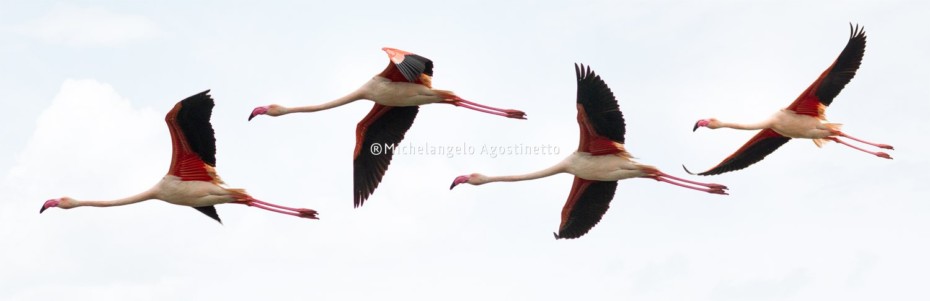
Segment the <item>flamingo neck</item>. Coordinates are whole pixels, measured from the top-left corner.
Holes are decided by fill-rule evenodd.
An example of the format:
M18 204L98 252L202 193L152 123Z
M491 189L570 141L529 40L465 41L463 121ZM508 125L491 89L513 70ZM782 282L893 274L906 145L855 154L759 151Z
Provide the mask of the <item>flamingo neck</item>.
M88 206L93 207L105 207L120 206L132 204L148 200L155 198L155 192L153 188L144 192L131 196L119 199L111 200L74 200L74 207Z
M513 182L531 180L542 178L554 175L560 173L567 171L565 167L564 161L545 169L525 174L519 175L495 176L488 176L486 182L486 183L497 182Z
M756 123L744 124L738 123L720 122L718 127L723 127L728 128L744 130L759 130L769 128L771 127L771 120L766 120L761 122Z
M328 102L322 104L287 108L284 114L304 112L315 112L329 109L344 105L353 102L357 100L363 99L364 91L365 86L359 89L348 94L344 96Z

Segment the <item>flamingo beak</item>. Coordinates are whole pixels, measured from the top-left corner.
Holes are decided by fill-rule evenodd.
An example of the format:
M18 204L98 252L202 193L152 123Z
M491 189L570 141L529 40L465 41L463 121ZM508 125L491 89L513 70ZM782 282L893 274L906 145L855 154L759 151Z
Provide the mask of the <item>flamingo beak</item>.
M51 200L47 200L43 205L40 210L40 214L42 213L49 208L58 206L60 202L59 199L49 199Z
M267 106L263 106L261 107L257 107L253 110L248 119L248 121L251 121L254 117L259 115L266 114L268 111L269 107Z
M455 178L450 187L450 191L451 190L458 185L464 183L468 182L469 178L468 176L459 176Z
M695 132L699 127L703 127L708 125L710 121L703 119L696 122L693 128L693 132Z

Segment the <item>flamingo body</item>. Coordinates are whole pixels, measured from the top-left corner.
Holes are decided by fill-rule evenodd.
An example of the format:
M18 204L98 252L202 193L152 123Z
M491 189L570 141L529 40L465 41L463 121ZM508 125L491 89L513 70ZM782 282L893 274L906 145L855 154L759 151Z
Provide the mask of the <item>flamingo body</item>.
M387 67L356 90L340 98L323 104L289 108L274 104L255 108L249 116L249 120L259 115L279 116L292 113L321 111L347 104L362 99L368 99L375 103L370 112L356 125L356 144L353 154L353 205L359 208L374 192L382 180L391 161L393 153L387 152L376 154L370 153L371 146L376 143L382 146L395 145L401 142L415 119L421 105L440 103L449 104L508 118L525 119L527 114L519 110L501 109L479 104L463 99L450 91L432 88L433 62L422 56L394 48L383 47L389 58Z
M222 222L213 205L229 203L243 204L275 212L307 218L316 219L317 212L311 209L291 208L264 202L253 198L242 189L222 187L223 182L216 173L216 151L214 131L210 122L214 102L207 90L178 102L165 118L172 141L172 158L168 174L151 188L141 193L117 200L99 201L78 200L66 197L46 201L40 210L40 214L52 206L67 209L84 206L105 207L126 205L153 199L158 199L172 204L192 207L218 222Z
M449 189L464 183L479 185L494 182L507 182L531 180L566 172L575 176L569 195L562 210L561 221L558 232L553 234L557 239L581 237L596 225L607 211L614 196L618 181L631 178L648 178L686 188L717 194L727 194L724 185L700 183L683 179L666 174L654 167L635 162L625 148L625 122L614 95L605 82L588 67L576 64L575 69L578 88L576 108L580 134L578 149L560 162L546 169L522 175L502 176L488 176L476 173L456 177Z
M818 147L830 140L882 158L892 159L887 153L869 151L852 145L840 139L842 137L884 149L894 149L889 145L869 142L850 136L842 131L840 124L827 122L825 112L827 107L856 74L864 55L866 40L864 28L850 24L850 35L846 46L834 62L806 89L787 107L777 112L770 118L755 124L742 124L723 122L713 118L699 120L694 126L693 131L703 126L711 129L724 128L760 131L740 148L715 166L697 175L714 175L743 169L760 161L793 138L811 139Z

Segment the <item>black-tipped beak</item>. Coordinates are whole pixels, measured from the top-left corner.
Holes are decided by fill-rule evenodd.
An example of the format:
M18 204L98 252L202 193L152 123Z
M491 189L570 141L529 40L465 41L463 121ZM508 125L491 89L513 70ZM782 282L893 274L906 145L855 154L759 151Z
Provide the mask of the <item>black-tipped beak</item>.
M450 186L450 190L451 190L458 185L464 183L468 182L469 178L468 176L460 176L456 177Z
M694 132L700 127L699 125L700 121L699 121L695 123L692 131Z
M49 208L47 207L43 204L43 205L40 209L39 213L41 214L42 213L47 209Z
M251 121L256 115L257 117L257 115L253 113L248 117L248 121Z

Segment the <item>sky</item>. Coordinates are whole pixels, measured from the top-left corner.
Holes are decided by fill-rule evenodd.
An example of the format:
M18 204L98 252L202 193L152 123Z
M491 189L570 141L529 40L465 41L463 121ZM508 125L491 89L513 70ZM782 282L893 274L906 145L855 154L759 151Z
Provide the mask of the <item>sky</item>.
M0 121L0 300L354 300L372 298L391 300L872 300L929 299L930 211L925 113L930 112L929 37L924 30L930 4L925 1L584 1L462 1L453 3L368 1L290 2L10 1L0 0L0 99L5 115ZM714 165L755 134L749 131L690 129L696 120L711 117L739 122L759 121L788 104L833 61L847 42L850 22L865 26L868 40L862 67L826 112L852 136L896 146L890 161L831 143L819 149L810 141L794 140L751 168L718 176L686 178L728 185L730 196L706 194L644 179L621 180L611 207L599 224L579 240L553 240L573 177L564 174L527 182L448 188L455 176L477 172L493 175L526 173L554 165L577 148L574 63L589 64L611 87L625 116L627 149L641 162L683 177L682 163L697 171ZM435 61L433 87L451 90L470 101L526 111L529 120L508 119L449 106L425 105L403 143L416 147L464 147L474 154L397 154L379 188L362 208L352 209L352 155L355 125L372 107L366 100L317 113L245 120L253 107L274 103L292 106L322 103L352 91L387 66L386 46L416 53ZM178 100L208 89L216 101L212 119L217 141L217 171L230 187L245 188L259 200L319 210L321 220L298 219L238 205L217 205L223 226L191 209L155 200L122 207L37 211L45 200L65 196L83 199L115 199L152 187L169 168L171 144L163 118ZM551 145L553 153L491 155L484 148Z

